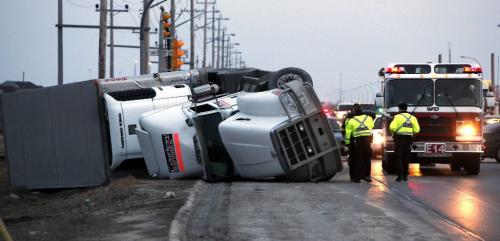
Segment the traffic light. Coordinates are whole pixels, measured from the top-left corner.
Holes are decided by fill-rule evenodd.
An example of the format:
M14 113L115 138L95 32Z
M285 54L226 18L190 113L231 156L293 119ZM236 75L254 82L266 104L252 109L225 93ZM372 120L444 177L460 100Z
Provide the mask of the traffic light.
M169 20L171 17L170 13L166 12L164 12L162 16L163 26L163 37L167 38L168 37L169 37L171 33L170 34L170 30L171 22L170 24Z
M180 40L176 39L174 39L172 45L172 70L179 70L180 68L184 63L181 59L185 54L185 53L181 48L184 44L184 42Z

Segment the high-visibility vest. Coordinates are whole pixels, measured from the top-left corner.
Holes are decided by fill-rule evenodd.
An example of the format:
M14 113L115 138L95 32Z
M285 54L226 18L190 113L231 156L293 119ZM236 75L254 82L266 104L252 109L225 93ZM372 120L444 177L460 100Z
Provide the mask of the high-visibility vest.
M366 136L370 136L372 135L372 131L374 124L373 120L370 116L362 114L362 115L355 116L349 119L347 123L346 131L346 135L345 140L347 145L348 144L350 143L351 136L355 138L357 137Z
M408 113L401 113L396 115L390 124L390 130L392 134L403 135L408 135L412 136L420 132L420 127L416 117Z

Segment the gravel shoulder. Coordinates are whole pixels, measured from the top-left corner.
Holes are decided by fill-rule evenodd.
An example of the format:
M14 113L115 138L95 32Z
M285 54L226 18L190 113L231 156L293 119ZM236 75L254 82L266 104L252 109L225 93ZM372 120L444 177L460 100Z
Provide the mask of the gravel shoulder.
M101 187L57 190L34 191L28 190L14 190L8 187L6 163L3 157L0 161L0 216L4 221L9 232L14 240L161 240L167 240L168 238L170 224L178 210L184 203L188 196L191 188L197 180L161 180L148 178L145 168L130 169L113 172L110 183Z

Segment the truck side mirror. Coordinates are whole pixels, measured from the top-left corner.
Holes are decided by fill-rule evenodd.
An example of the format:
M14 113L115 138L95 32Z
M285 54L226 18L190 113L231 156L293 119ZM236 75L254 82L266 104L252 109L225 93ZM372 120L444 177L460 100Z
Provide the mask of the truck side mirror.
M375 104L378 108L379 107L383 106L383 97L381 93L376 93Z
M378 76L381 77L383 77L385 73L384 74L385 69L383 68L381 68L378 72Z
M486 107L491 108L493 108L495 105L494 95L493 92L487 92L486 95L485 100L486 98Z

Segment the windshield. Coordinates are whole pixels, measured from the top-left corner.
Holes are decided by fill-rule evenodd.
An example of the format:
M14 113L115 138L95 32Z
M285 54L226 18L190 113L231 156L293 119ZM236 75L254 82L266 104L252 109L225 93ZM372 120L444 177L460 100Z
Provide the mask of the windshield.
M481 107L481 85L480 80L476 79L437 79L435 84L436 94L435 100L437 106L476 106Z
M340 104L337 106L337 110L340 111L349 111L353 106L353 104Z
M366 111L366 110L375 112L377 109L375 105L373 104L360 104L360 105L362 109L362 110Z
M391 79L387 82L385 91L388 98L385 99L387 108L388 107L398 106L399 103L404 102L409 106L416 106L418 103L418 106L429 106L433 105L433 97L434 93L433 88L433 81L430 79Z

